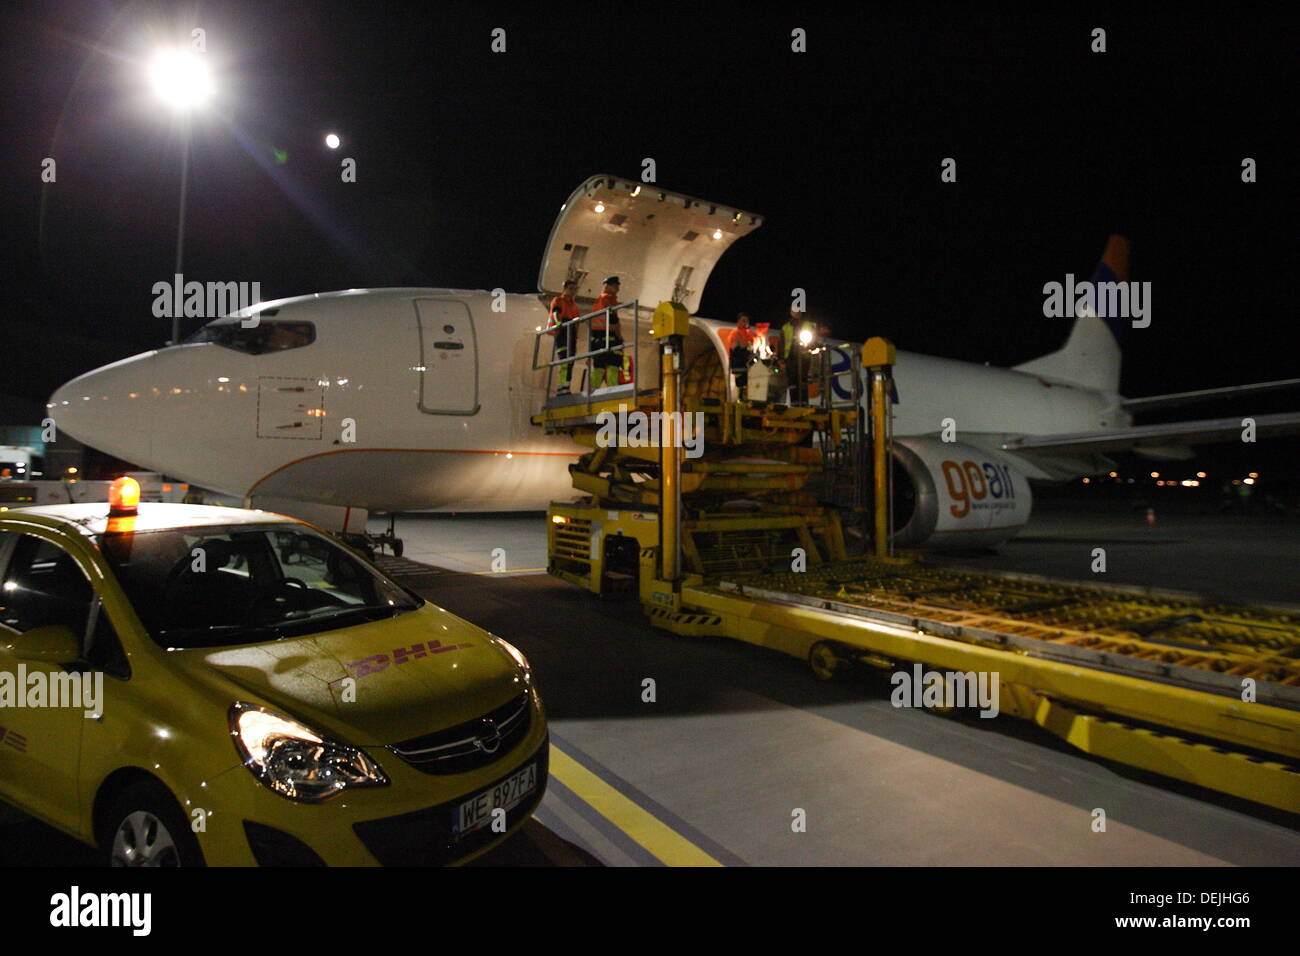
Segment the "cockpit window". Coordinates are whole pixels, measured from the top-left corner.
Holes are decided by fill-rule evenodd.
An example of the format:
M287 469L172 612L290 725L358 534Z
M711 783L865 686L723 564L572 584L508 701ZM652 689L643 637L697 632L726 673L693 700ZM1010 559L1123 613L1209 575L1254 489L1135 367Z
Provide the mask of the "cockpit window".
M186 339L187 343L195 344L208 342L238 351L255 355L304 347L313 343L315 339L314 323L301 321L265 320L250 328L244 328L238 320L213 322L205 326Z

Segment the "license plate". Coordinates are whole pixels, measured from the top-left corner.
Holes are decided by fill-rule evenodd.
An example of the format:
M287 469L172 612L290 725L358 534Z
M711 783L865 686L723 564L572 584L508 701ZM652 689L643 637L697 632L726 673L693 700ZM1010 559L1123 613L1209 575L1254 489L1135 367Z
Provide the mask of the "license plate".
M499 809L507 813L522 802L527 796L537 789L537 765L535 761L491 787L463 801L453 813L452 829L455 836L459 838L490 824L493 818L493 811Z

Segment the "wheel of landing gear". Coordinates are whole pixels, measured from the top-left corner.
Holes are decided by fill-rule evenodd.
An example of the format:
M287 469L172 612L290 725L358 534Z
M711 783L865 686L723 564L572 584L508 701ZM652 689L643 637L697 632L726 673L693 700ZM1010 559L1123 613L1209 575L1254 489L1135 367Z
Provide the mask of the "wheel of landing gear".
M813 674L818 680L827 681L841 679L848 674L851 668L849 662L840 657L834 644L828 641L823 641L814 644L809 653L808 662Z
M202 854L197 840L181 809L169 792L160 784L141 782L130 785L115 799L107 816L101 841L111 867L188 867L203 866Z
M404 544L402 539L394 539L392 543L392 549L395 556L399 558L403 556L404 550Z

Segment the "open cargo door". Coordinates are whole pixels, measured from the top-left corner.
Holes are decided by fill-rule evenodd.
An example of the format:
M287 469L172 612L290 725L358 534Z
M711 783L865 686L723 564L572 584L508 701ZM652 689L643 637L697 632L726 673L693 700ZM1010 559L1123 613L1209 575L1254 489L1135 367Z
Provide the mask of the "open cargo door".
M615 274L621 278L620 301L638 300L651 309L662 300L678 301L694 314L713 266L732 243L762 224L762 216L669 191L653 185L602 174L590 178L571 194L554 224L542 261L538 290L550 295L558 294L566 278L577 278L579 299L599 296L602 278Z

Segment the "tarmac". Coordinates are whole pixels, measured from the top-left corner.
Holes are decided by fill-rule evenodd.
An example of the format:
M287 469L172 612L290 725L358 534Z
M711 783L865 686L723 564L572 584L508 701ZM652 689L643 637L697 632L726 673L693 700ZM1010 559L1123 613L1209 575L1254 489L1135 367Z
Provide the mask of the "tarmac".
M1300 865L1300 818L1080 754L1038 728L1010 718L956 717L890 706L888 682L877 676L830 684L815 681L803 662L735 641L679 638L649 626L635 601L600 599L544 574L546 526L540 514L400 517L405 556L381 560L391 573L432 601L518 645L528 656L548 711L553 744L551 785L534 819L475 865L579 866L706 865L1201 866ZM1163 514L1149 527L1143 514L1110 504L1091 511L1049 502L1021 535L994 554L940 556L936 559L981 568L1092 580L1092 550L1107 550L1106 583L1202 592L1239 600L1300 603L1300 524L1229 515ZM0 865L90 864L95 852L12 810L0 810ZM1097 809L1105 811L1105 832L1093 827Z

